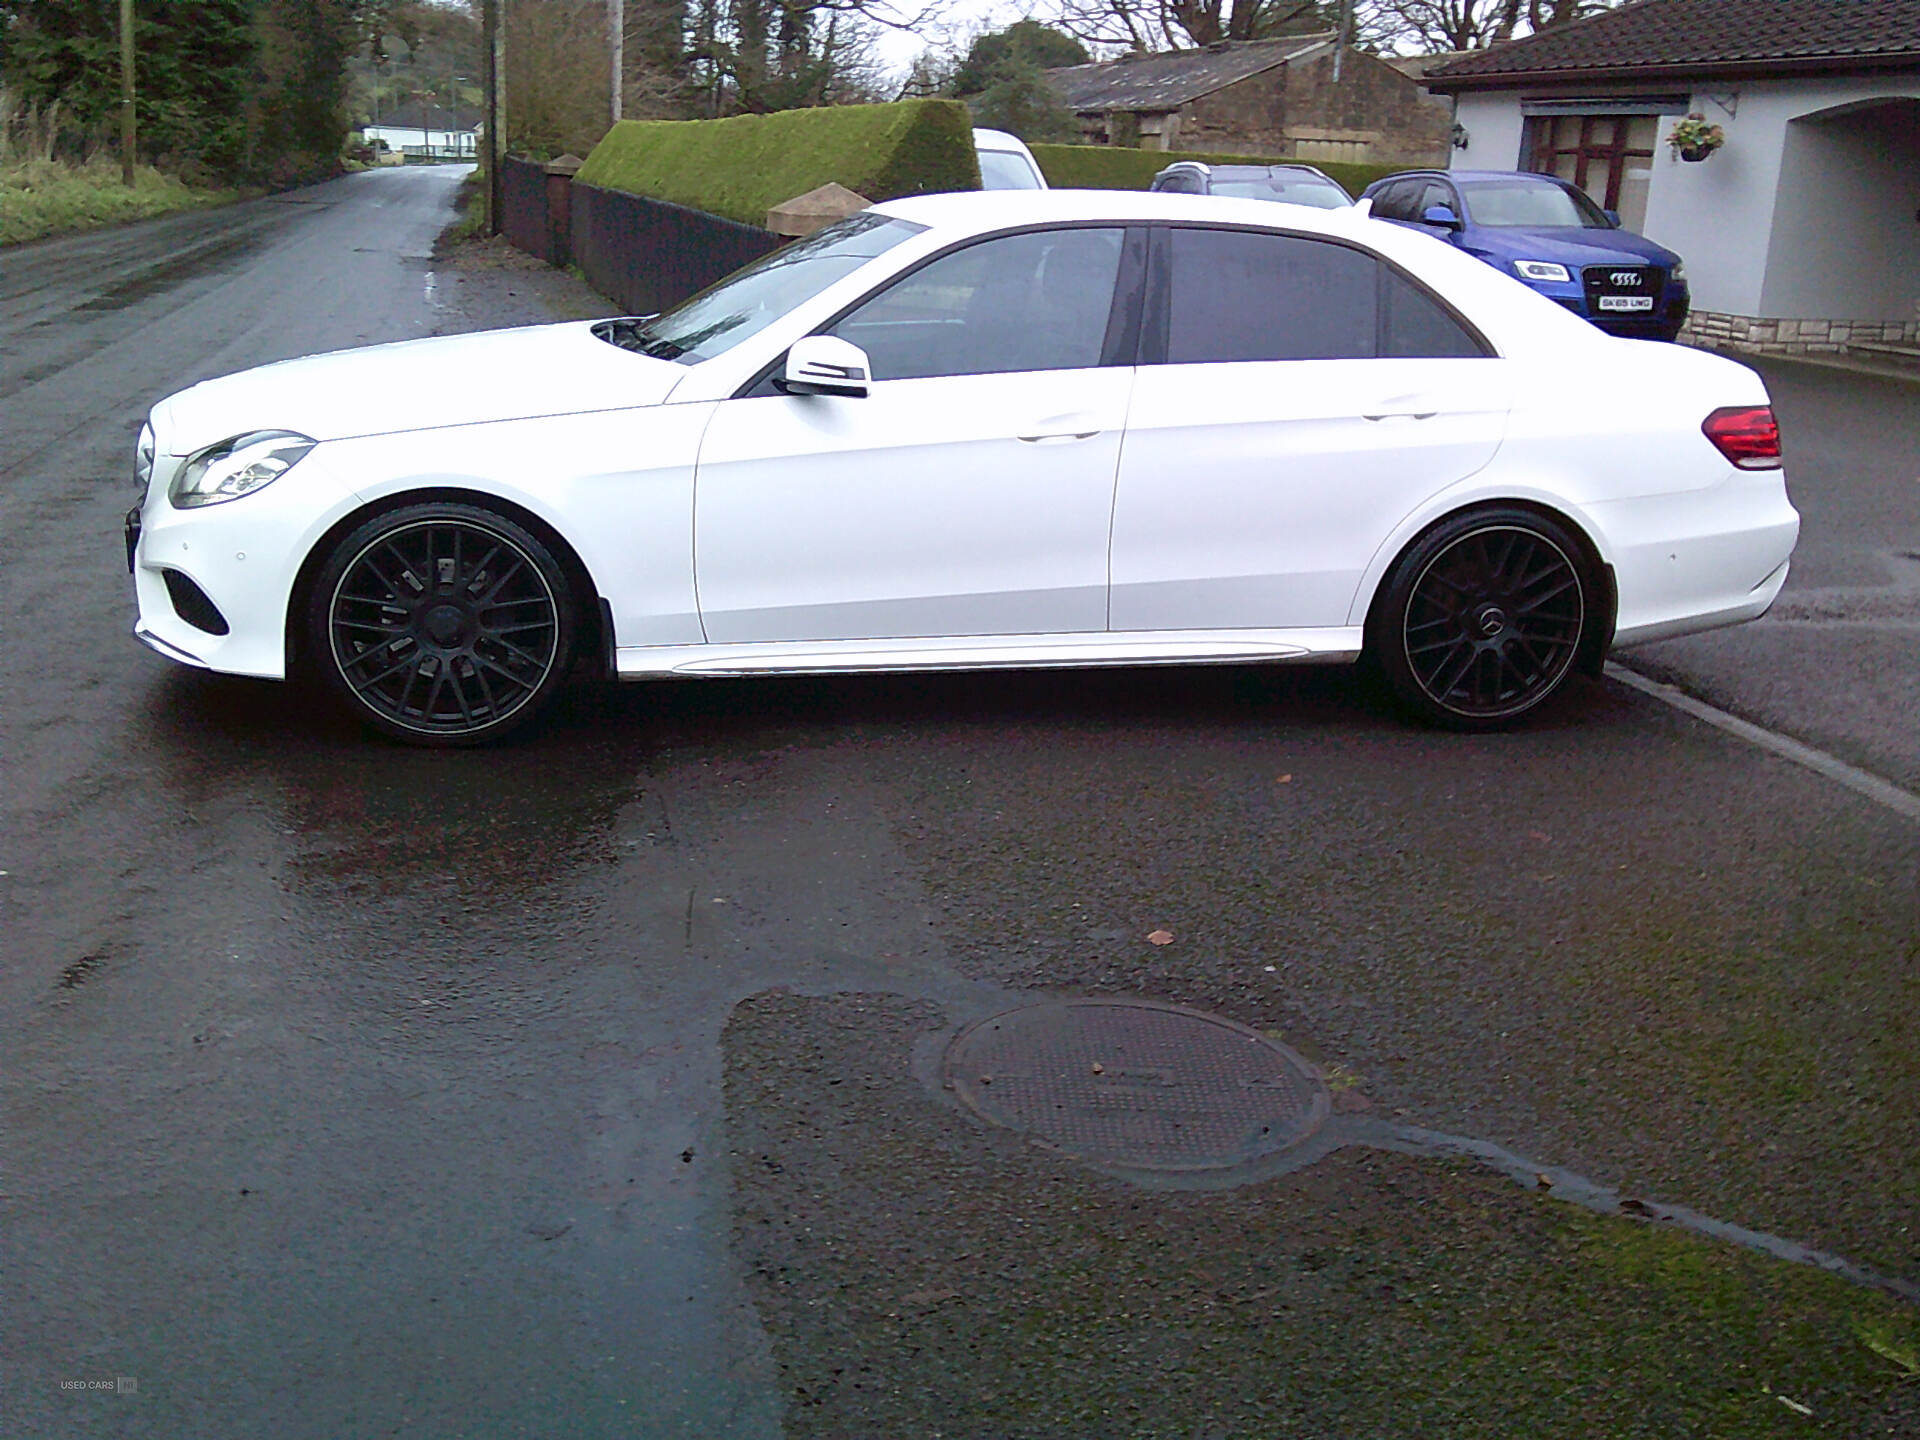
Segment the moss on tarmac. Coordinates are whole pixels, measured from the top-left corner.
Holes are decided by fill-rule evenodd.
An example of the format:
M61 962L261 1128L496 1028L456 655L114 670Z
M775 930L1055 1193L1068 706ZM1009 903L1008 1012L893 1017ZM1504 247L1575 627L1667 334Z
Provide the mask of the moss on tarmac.
M1227 1191L1150 1191L1090 1173L947 1106L912 1076L914 1042L947 1023L935 1006L876 995L806 998L775 991L743 1002L725 1032L728 1128L739 1254L774 1349L789 1436L1328 1437L1627 1437L1910 1436L1920 1433L1920 1385L1901 1378L1917 1337L1908 1307L1811 1269L1641 1222L1597 1216L1471 1167L1351 1147L1296 1173Z

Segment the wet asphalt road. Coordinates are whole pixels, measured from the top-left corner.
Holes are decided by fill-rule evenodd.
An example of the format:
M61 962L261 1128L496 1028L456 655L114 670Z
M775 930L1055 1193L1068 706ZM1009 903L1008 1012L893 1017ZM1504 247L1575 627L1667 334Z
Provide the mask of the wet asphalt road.
M369 741L289 689L182 672L135 646L117 534L135 428L153 398L200 377L317 349L540 318L586 302L557 276L431 258L457 174L416 169L0 255L0 871L2 1433L30 1435L1387 1435L1622 1434L1920 1434L1893 1364L1856 1340L1862 1326L1911 1339L1908 1311L1806 1270L1582 1211L1459 1166L1351 1149L1296 1174L1212 1194L1137 1191L984 1131L915 1079L943 1030L1041 991L1131 993L1197 1005L1272 1031L1332 1070L1347 1111L1493 1141L1539 1161L1920 1280L1920 826L1611 684L1519 735L1464 740L1402 728L1345 673L1233 671L578 687L538 737L488 755L420 754ZM1645 663L1708 698L1913 786L1915 742L1920 389L1798 367L1771 367L1808 535L1779 619L1646 652ZM135 1396L71 1387L127 1375Z

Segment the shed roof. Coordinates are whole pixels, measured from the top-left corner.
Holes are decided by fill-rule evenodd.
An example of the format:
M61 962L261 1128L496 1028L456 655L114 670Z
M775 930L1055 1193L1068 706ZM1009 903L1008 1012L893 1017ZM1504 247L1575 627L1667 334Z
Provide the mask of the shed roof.
M1333 38L1331 31L1262 41L1230 42L1215 46L1049 70L1045 76L1066 107L1076 111L1169 111L1232 84L1297 59L1328 44Z
M1552 79L1751 75L1812 73L1920 64L1920 0L1631 0L1627 5L1452 61L1429 72L1426 86L1438 91L1497 88Z

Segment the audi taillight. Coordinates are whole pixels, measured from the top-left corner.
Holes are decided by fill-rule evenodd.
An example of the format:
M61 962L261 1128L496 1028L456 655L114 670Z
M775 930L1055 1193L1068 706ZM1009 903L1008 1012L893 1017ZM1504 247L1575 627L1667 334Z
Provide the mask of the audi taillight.
M1712 412L1703 423L1702 430L1708 440L1737 468L1755 470L1778 468L1782 462L1779 428L1772 407L1764 406L1721 407Z

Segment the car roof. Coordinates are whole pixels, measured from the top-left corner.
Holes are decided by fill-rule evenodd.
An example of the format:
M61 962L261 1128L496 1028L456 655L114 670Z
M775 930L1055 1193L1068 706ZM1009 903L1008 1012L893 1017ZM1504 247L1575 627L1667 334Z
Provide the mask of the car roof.
M1145 191L1059 189L1044 191L989 191L944 193L893 200L872 207L875 212L963 235L1032 224L1106 221L1117 224L1180 221L1217 224L1231 223L1350 236L1359 224L1377 224L1389 229L1399 228L1357 217L1350 206L1332 210L1264 200Z
M1564 187L1569 183L1559 177L1543 173L1526 171L1465 170L1448 172L1453 178L1476 181L1491 180L1516 182L1528 184L1540 183Z
M1023 142L1011 133L989 128L974 127L972 133L976 149L1001 150L1013 153L1023 153L1026 148Z

